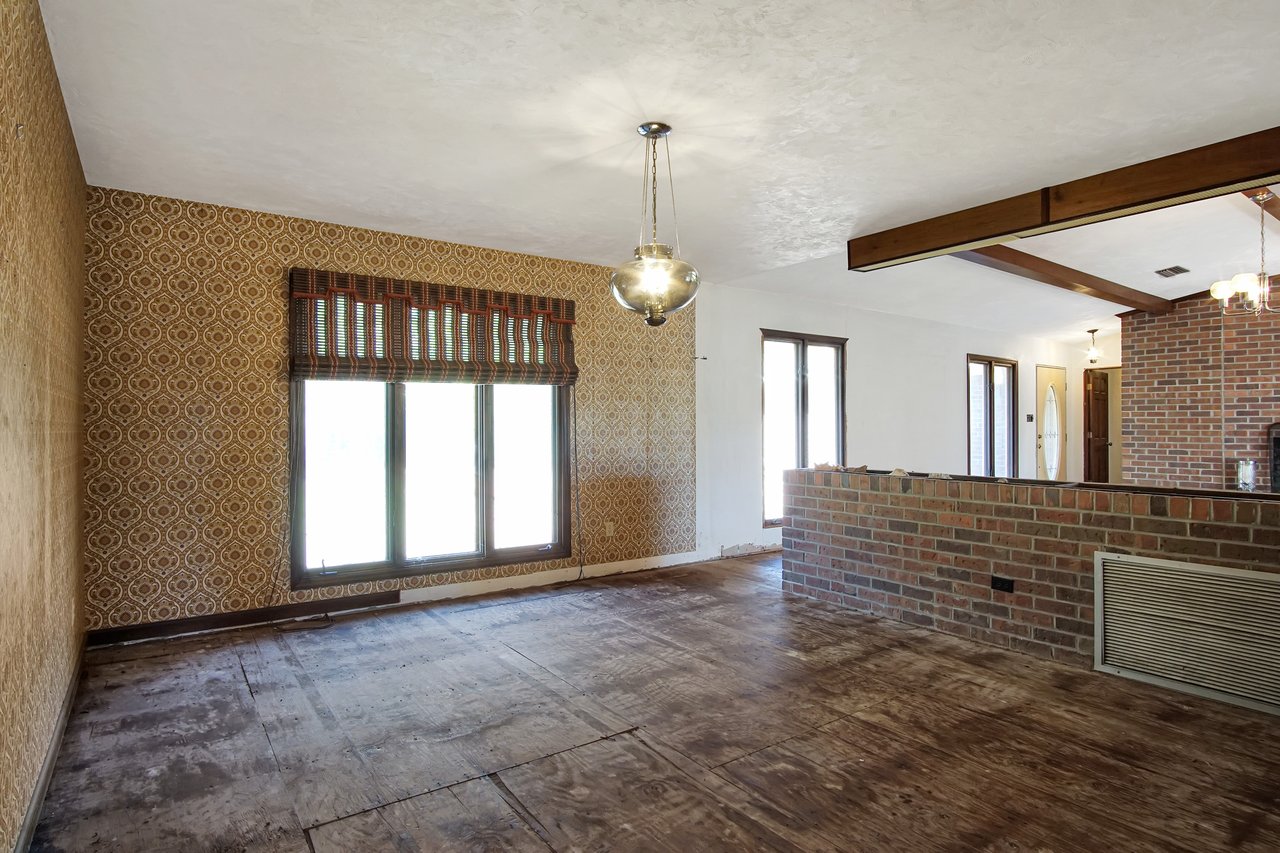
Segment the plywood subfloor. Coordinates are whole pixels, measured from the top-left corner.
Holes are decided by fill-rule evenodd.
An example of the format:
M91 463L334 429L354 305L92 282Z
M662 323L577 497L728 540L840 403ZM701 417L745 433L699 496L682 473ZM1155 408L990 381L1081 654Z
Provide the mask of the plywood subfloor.
M33 850L173 851L697 850L990 851L1280 850L1280 722L1276 718L1034 659L781 594L777 556L730 560L462 602L392 610L92 651Z

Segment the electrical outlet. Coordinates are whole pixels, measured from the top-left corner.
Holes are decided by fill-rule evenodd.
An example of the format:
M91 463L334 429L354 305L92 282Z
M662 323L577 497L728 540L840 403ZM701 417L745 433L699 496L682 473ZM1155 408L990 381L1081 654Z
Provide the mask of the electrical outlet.
M614 522L610 521L605 521L605 537L611 537L615 535L615 527Z
M991 587L993 590L1012 593L1014 590L1014 582L1012 579L999 577L993 575L991 578Z

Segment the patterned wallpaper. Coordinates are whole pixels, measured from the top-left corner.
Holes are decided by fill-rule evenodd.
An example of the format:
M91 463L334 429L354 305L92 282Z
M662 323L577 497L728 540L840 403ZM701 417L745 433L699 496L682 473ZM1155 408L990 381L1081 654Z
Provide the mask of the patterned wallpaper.
M575 560L461 571L388 582L290 592L287 531L287 449L288 419L286 275L291 266L302 266L576 299L580 460L586 559L593 564L695 550L693 310L687 310L656 331L616 305L608 290L607 268L109 189L90 188L87 231L86 548L87 622L95 629L291 603L325 597L525 574L577 564ZM615 523L615 536L604 537L606 521Z
M57 722L61 704L76 665L82 635L80 527L80 421L84 214L84 181L36 0L0 0L0 153L0 418L0 850L11 851Z

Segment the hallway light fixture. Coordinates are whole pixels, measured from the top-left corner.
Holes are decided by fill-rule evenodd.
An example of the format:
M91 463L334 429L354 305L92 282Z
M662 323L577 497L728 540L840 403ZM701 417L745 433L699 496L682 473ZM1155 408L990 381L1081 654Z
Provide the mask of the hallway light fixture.
M1087 352L1087 356L1090 364L1097 364L1101 354L1096 344L1096 333L1098 329L1086 330L1091 337L1091 344Z
M612 293L622 307L643 315L646 324L656 327L665 323L667 316L683 309L695 299L700 277L696 268L680 258L678 227L675 211L675 200L667 138L673 128L662 122L651 121L638 125L637 132L646 138L645 165L643 172L640 243L634 250L634 259L622 264L614 270L610 282ZM662 140L667 163L668 183L671 199L674 245L659 242L657 220L658 140ZM646 224L650 224L649 242L645 242Z
M1227 280L1220 280L1211 284L1210 297L1220 300L1222 313L1227 316L1260 315L1263 311L1280 313L1280 306L1272 306L1270 302L1270 284L1265 267L1266 204L1276 197L1266 188L1261 188L1250 197L1259 209L1260 255L1259 271L1255 273L1240 273Z

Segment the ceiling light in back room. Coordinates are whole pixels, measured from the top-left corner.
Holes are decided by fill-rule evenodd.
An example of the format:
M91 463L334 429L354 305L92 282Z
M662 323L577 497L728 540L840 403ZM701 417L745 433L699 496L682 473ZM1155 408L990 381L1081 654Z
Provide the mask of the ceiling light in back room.
M1266 272L1265 242L1267 206L1276 196L1264 187L1251 193L1251 199L1258 206L1259 223L1260 257L1258 272L1244 272L1236 274L1232 278L1217 281L1212 284L1209 291L1211 297L1220 300L1222 313L1227 316L1248 315L1259 315L1264 312L1280 313L1280 306L1272 306L1270 302L1271 282Z

